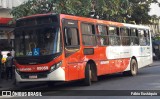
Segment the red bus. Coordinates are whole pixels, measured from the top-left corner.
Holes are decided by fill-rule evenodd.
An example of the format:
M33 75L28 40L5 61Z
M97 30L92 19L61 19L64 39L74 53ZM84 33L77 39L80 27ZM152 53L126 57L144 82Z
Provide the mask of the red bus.
M16 76L16 81L18 82L41 81L45 81L51 84L57 81L61 81L84 80L84 85L91 85L91 81L97 81L97 77L101 75L111 74L119 72L123 72L125 74L135 76L137 73L139 68L146 66L152 63L152 54L151 35L148 27L136 25L114 22L95 19L62 14L56 14L51 13L47 14L40 14L21 18L16 21L15 36L15 62L16 68L15 72Z

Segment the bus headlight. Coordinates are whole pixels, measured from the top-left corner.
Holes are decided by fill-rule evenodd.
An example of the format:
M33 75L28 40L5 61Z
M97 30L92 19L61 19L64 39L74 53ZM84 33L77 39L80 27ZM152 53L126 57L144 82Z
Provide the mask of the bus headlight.
M61 66L62 62L58 62L60 63L54 64L52 67L51 65L50 72L54 72L53 71Z

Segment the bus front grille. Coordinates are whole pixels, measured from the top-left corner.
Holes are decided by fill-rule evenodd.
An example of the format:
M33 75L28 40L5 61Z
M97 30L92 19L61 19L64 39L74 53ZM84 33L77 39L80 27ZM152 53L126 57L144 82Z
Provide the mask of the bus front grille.
M33 76L36 76L38 80L38 78L46 78L49 73L49 71L45 71L43 72L36 72L32 73L28 72L19 72L20 75L22 79L32 79L29 77ZM35 79L36 79L36 78L35 77Z

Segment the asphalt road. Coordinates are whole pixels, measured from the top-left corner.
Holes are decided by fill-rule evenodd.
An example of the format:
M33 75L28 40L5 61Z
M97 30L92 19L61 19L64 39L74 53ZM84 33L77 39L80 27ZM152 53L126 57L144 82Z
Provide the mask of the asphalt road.
M160 66L159 64L155 66L150 66L143 68L139 69L139 72L137 76L133 77L128 76L124 76L120 73L112 75L108 75L102 76L97 79L99 79L98 82L94 82L91 86L83 86L82 81L71 82L67 83L59 83L55 86L51 88L44 84L42 84L34 86L20 86L16 88L22 90L27 89L31 90L31 91L36 89L36 90L42 91L42 93L42 95L48 96L50 97L24 97L23 98L24 99L49 99L55 99L53 98L59 99L63 98L64 99L75 99L73 98L81 99L79 98L88 99L95 99L99 98L108 99L136 99L137 97L141 99L148 99L152 98L156 99L160 99ZM152 93L154 92L158 94L159 96L154 97L148 96L126 96L124 95L129 95L134 92L145 92L146 90L150 90L148 91ZM6 98L19 99L23 97L19 97L8 97ZM43 91L41 90L45 90L47 91ZM154 91L157 90L159 91ZM3 98L5 97L0 97Z

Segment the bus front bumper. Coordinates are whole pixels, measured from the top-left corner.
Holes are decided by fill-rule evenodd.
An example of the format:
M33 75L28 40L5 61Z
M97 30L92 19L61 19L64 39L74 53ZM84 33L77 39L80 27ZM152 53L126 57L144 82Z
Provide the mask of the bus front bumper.
M65 74L64 70L60 67L59 68L48 74L47 73L47 77L41 78L33 78L35 79L31 78L33 79L27 78L22 78L20 74L15 70L16 81L19 82L26 82L33 81L31 82L36 81L65 81Z

